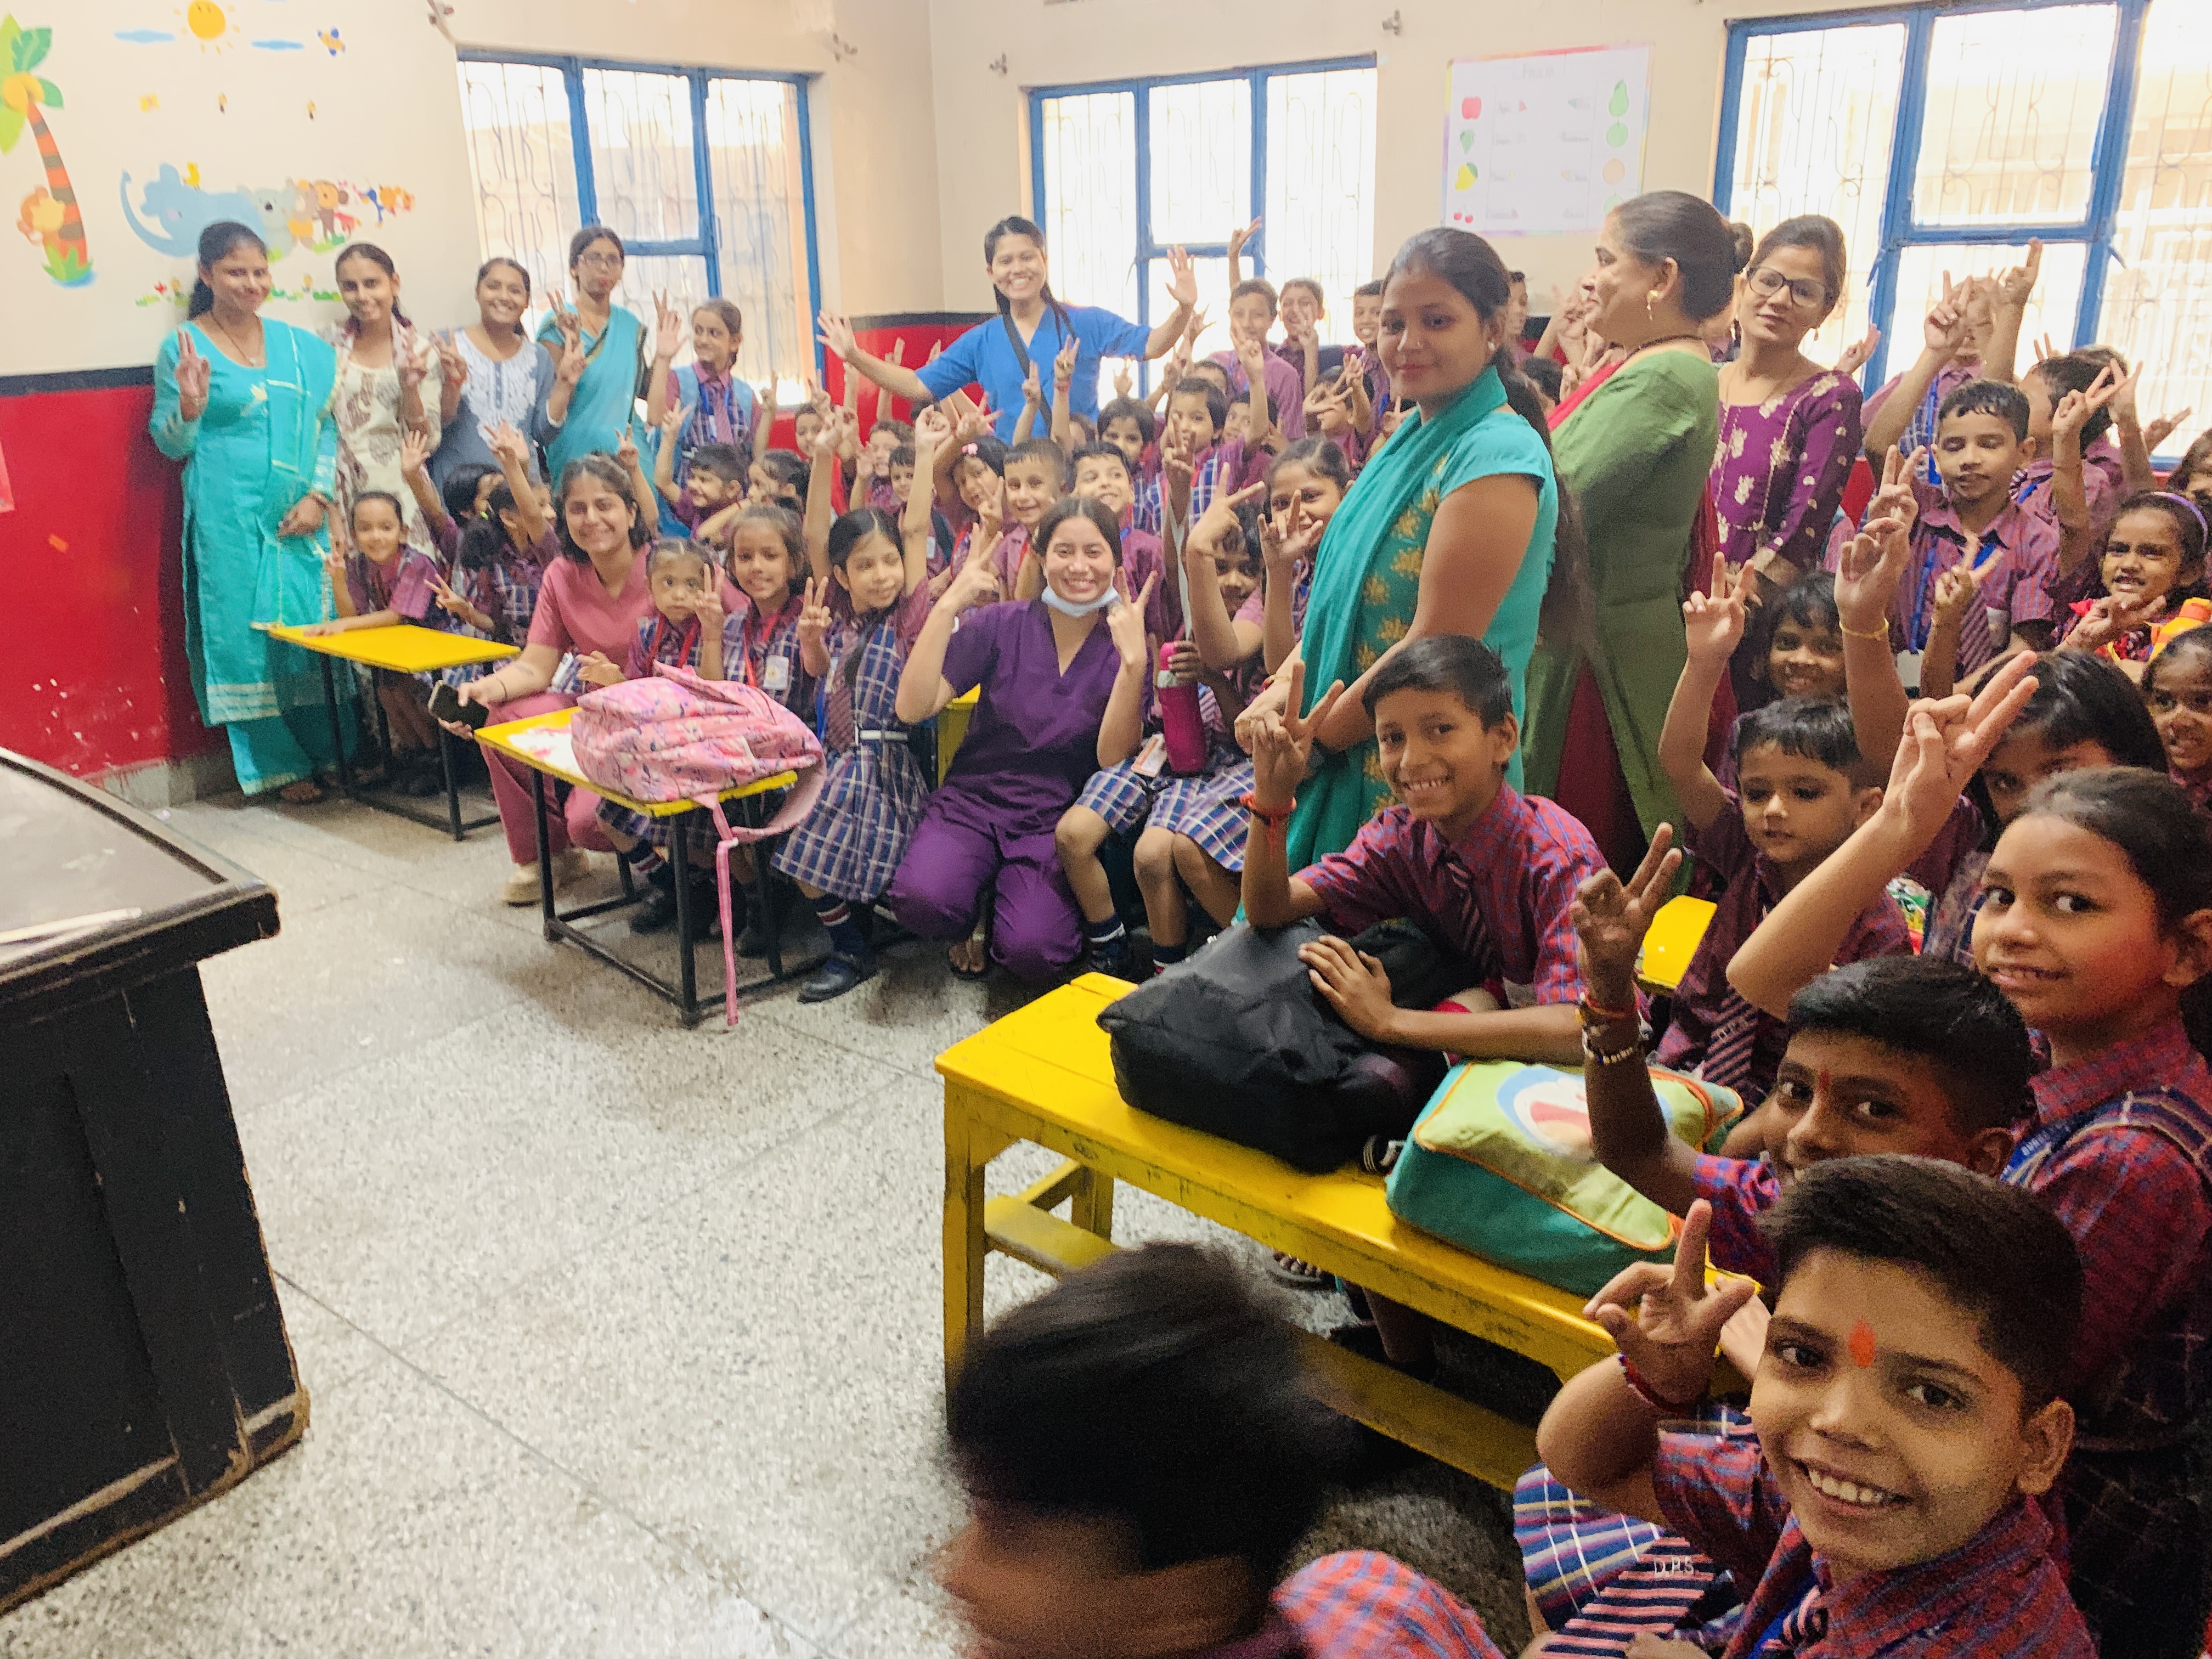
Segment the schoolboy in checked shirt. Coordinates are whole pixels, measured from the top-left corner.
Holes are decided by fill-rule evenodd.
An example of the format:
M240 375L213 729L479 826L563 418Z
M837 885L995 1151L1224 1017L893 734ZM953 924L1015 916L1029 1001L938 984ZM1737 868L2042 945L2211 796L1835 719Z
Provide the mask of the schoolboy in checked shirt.
M1271 928L1317 915L1341 936L1401 916L1479 968L1479 984L1431 1012L1395 1008L1381 965L1332 934L1301 951L1317 988L1353 1030L1373 1041L1465 1054L1578 1064L1583 1052L1577 1005L1583 992L1571 912L1582 881L1606 868L1594 840L1577 819L1547 800L1519 795L1504 779L1519 737L1506 669L1494 650L1462 635L1422 638L1393 653L1370 678L1363 700L1375 724L1382 771L1400 800L1364 824L1349 847L1291 876L1286 868L1285 830L1317 727L1335 703L1328 696L1304 720L1264 714L1255 732L1252 818L1241 892L1251 924ZM1534 1006L1506 1009L1502 988L1506 981L1533 987ZM1294 667L1288 706L1295 708L1302 694L1303 669Z
M2095 1650L2052 1553L2053 1533L2037 1500L2057 1481L2073 1438L2073 1408L2057 1391L2073 1346L2083 1281L2069 1235L2031 1195L1933 1159L1884 1156L1832 1160L1805 1172L1768 1217L1781 1278L1749 1399L1755 1442L1668 1431L1705 1393L1722 1326L1755 1297L1753 1280L1706 1281L1707 1206L1692 1206L1673 1267L1638 1263L1602 1290L1586 1310L1621 1347L1568 1383L1539 1427L1539 1451L1557 1476L1590 1499L1670 1527L1734 1575L1750 1597L1723 1659L1865 1659L1909 1653L1916 1659L2087 1659Z

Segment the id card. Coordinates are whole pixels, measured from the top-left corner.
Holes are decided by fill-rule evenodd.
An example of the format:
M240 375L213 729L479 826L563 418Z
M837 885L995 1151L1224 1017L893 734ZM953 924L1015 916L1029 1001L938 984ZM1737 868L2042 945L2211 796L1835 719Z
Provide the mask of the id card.
M771 693L780 693L788 690L792 682L790 659L787 655L777 654L766 659L763 678L763 689Z
M1133 769L1139 775L1147 778L1158 778L1164 769L1167 758L1165 741L1163 735L1156 733L1146 738L1133 763Z

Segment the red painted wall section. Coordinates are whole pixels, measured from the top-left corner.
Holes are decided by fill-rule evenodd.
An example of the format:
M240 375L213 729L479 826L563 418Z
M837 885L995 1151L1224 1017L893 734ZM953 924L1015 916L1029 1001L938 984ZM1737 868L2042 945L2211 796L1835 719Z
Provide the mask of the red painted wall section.
M0 397L0 441L14 489L15 509L0 517L0 744L81 775L199 752L219 740L198 722L183 647L179 468L157 452L146 431L153 390L148 385Z
M151 385L0 395L0 447L15 493L15 511L0 514L0 744L82 776L200 753L222 741L198 721L183 647L180 467L158 453L147 433ZM970 324L963 318L859 319L860 343L884 356L903 337L908 365L921 366L933 343L950 341ZM908 408L863 382L860 410L864 434L879 410L905 419ZM842 398L843 366L832 357L827 364L830 394ZM771 441L792 446L791 411L782 411Z

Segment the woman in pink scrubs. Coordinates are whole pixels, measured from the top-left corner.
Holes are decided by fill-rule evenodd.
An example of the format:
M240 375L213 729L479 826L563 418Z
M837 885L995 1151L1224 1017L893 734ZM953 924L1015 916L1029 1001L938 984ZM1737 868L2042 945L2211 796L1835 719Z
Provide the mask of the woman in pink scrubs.
M495 672L458 689L461 699L489 707L495 724L572 706L584 689L617 683L640 623L652 608L643 550L655 527L641 520L625 472L611 456L589 453L563 469L556 493L562 556L545 569L525 649ZM536 903L540 891L534 830L532 783L525 769L499 753L484 751L491 784L514 866L502 894L509 905ZM589 791L561 785L561 811L549 817L548 836L556 887L574 879L589 866L582 848L611 849L594 817L599 799Z

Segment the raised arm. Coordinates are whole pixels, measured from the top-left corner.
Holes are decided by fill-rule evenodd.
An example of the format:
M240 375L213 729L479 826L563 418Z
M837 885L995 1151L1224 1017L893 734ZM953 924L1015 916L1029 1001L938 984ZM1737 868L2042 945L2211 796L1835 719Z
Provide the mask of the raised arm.
M1309 514L1302 499L1291 500L1288 526L1279 534L1271 514L1263 523L1262 539L1265 578L1261 644L1262 667L1270 674L1276 672L1297 647L1295 612L1295 592L1300 563L1315 558L1327 522Z
M1869 459L1879 464L1887 451L1902 441L1916 412L1936 376L1955 356L1966 337L1967 327L1963 307L1966 289L1947 282L1943 295L1923 322L1923 349L1863 425L1863 440Z
M1748 570L1731 575L1723 554L1716 551L1710 596L1692 593L1683 607L1688 653L1667 711L1657 749L1659 762L1691 827L1702 832L1731 808L1728 798L1704 757L1714 698L1727 673L1729 659L1745 632L1747 591L1754 579Z
M1170 314L1152 329L1143 355L1148 359L1158 358L1171 350L1193 317L1197 298L1196 279L1189 257L1179 245L1166 252L1170 274L1166 293L1176 302Z
M1634 971L1637 954L1659 908L1668 901L1682 854L1670 848L1672 827L1662 824L1637 871L1626 885L1610 870L1583 882L1571 915L1577 932L1590 1045L1583 1058L1584 1088L1595 1156L1602 1165L1673 1215L1684 1213L1697 1196L1694 1182L1698 1152L1670 1131L1643 1058L1641 1024Z
M1121 661L1097 737L1096 751L1098 767L1111 768L1133 757L1141 745L1151 659L1145 624L1146 611L1160 576L1157 570L1148 577L1140 592L1131 594L1125 573L1116 571L1113 582L1121 599L1107 612L1107 627Z
M1881 807L1775 907L1728 964L1728 981L1750 1003L1784 1019L1795 992L1829 969L1859 915L1931 845L1957 805L1958 797L2035 690L2031 657L2022 654L2002 664L1971 702L1963 696L1913 703Z
M902 724L914 725L934 717L957 693L944 675L944 663L957 618L967 609L997 599L997 581L990 563L996 550L997 538L986 542L979 538L944 594L936 602L908 653L896 690L895 713Z
M901 516L904 574L903 592L908 594L928 580L928 551L933 528L930 493L923 489L911 487ZM917 477L933 465L935 453L949 444L949 427L940 410L932 406L917 411L914 426Z
M443 501L428 475L427 465L432 448L425 434L410 429L402 433L399 456L401 475L434 538L441 539L451 521L445 511Z
M837 468L836 422L833 419L817 432L803 522L803 532L811 571L816 577L826 582L832 580L827 542L834 518L833 482Z
M825 310L820 313L818 340L844 362L848 370L854 370L894 395L920 404L935 401L935 395L915 372L899 364L878 358L858 347L849 320L841 314Z
M504 423L485 434L488 446L501 466L504 480L514 501L518 526L526 542L533 546L555 527L540 505L538 489L528 474L529 443L511 423Z
M1220 592L1212 548L1218 545L1223 536L1237 530L1236 507L1265 495L1264 483L1217 498L1185 538L1180 563L1191 618L1190 638L1206 667L1218 672L1232 669L1250 657L1259 641L1247 637L1250 624L1240 628L1230 615Z
M1847 700L1859 750L1876 773L1886 772L1904 729L1907 699L1892 647L1889 620L1902 577L1911 559L1910 529L1918 509L1911 482L1925 465L1925 451L1903 458L1893 445L1882 459L1881 486L1868 507L1861 532L1845 546L1836 577L1836 593L1844 648Z
M439 428L441 433L453 426L465 392L468 375L467 362L453 337L452 330L431 337L431 343L440 361Z
M1639 1262L1614 1279L1584 1307L1584 1316L1603 1328L1620 1347L1620 1360L1599 1360L1569 1382L1547 1410L1537 1431L1537 1451L1553 1475L1572 1491L1613 1510L1667 1526L1652 1479L1661 1422L1693 1410L1710 1385L1723 1328L1757 1292L1753 1280L1733 1276L1709 1285L1706 1272L1711 1206L1701 1200L1689 1207L1673 1266Z
M1065 343L1054 360L1049 435L1065 457L1073 452L1071 404L1073 379L1078 358L1079 342L1072 337Z
M1308 884L1292 876L1287 866L1286 828L1297 787L1305 776L1316 728L1327 719L1346 691L1340 681L1322 696L1311 717L1301 720L1295 713L1303 696L1304 664L1295 662L1291 670L1285 705L1261 711L1252 721L1255 780L1249 803L1252 813L1240 891L1246 917L1255 928L1277 928L1321 913L1322 901Z
M628 472L630 482L630 492L640 513L649 525L658 526L659 514L659 503L650 478L647 473L631 428L627 425L623 428L615 455L616 461Z
M663 496L673 500L677 489L674 470L684 416L680 404L665 410L658 420L659 440L656 445L653 475L656 488Z
M2023 264L2001 271L1992 282L1992 329L1987 349L1983 353L1982 377L2008 383L2016 383L2018 344L2026 308L2032 297L2039 276L2044 246L2039 240L2031 238Z
M200 422L208 401L212 364L197 351L188 327L180 327L166 341L158 354L154 374L156 396L149 424L149 434L161 453L173 459L185 460L195 452Z

